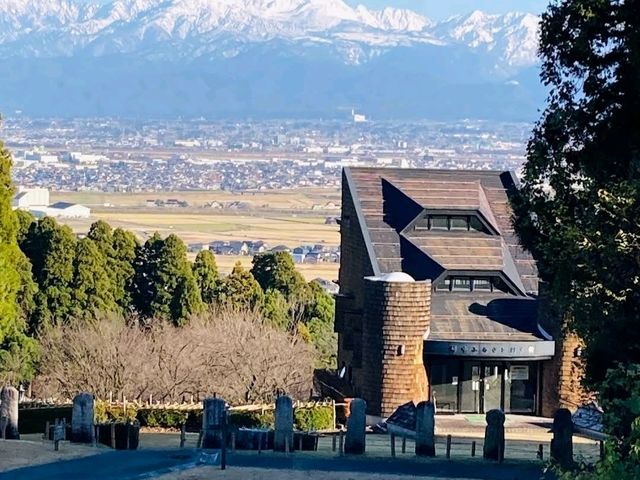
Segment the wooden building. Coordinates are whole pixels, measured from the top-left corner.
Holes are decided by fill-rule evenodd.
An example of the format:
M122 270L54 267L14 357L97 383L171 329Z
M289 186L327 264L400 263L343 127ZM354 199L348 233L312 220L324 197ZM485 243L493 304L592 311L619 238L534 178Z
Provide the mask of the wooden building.
M540 300L538 274L534 260L520 245L512 226L508 194L517 187L517 180L511 172L484 171L348 168L343 171L341 231L342 258L339 276L340 291L336 303L336 329L339 337L338 362L353 393L366 399L370 416L386 417L405 402L433 399L439 412L483 413L497 407L507 412L550 415L559 406L575 407L584 396L579 387L580 367L576 338L563 342L559 323Z

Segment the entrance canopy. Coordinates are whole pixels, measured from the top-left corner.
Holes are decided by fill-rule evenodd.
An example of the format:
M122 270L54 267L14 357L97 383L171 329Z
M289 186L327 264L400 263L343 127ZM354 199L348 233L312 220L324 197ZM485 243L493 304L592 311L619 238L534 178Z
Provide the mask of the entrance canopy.
M432 307L431 324L425 335L424 354L429 355L486 358L546 360L552 357L555 351L555 341L537 324L537 301L532 298L508 296L498 298L488 295L484 298L476 293L459 295L434 295Z

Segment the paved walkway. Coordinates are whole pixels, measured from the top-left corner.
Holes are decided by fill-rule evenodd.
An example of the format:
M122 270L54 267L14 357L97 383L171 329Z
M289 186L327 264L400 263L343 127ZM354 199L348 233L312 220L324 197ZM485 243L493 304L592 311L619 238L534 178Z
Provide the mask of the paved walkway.
M540 480L542 472L541 464L508 461L501 465L482 461L478 459L452 462L445 459L425 459L413 457L393 460L363 456L354 457L344 456L340 457L309 454L294 454L290 455L269 453L242 452L228 455L228 468L258 468L274 472L268 478L277 478L277 472L287 470L306 471L317 470L329 472L355 472L449 479L496 480ZM91 457L14 470L0 474L0 480L59 480L82 479L103 480L139 480L156 477L177 470L192 468L197 464L199 452L193 449L186 450L144 450L136 452L110 452Z

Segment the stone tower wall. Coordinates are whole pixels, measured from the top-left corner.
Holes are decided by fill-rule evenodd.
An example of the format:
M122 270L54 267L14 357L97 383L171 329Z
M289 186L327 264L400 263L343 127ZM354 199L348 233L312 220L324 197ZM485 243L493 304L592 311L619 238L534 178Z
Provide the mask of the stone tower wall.
M367 401L368 414L387 417L399 406L410 401L418 402L427 399L427 378L423 360L423 339L430 323L431 282L387 282L380 280L366 279L362 342L363 360L363 368L361 389L363 398Z

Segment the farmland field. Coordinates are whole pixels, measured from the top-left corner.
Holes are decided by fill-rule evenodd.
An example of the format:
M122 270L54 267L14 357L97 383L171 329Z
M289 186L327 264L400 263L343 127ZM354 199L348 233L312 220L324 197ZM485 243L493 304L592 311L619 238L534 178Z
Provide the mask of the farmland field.
M338 225L325 223L328 217L339 215L339 196L335 190L309 189L310 190L290 191L237 193L219 192L181 192L137 194L121 193L108 194L88 192L52 192L51 202L64 201L83 204L92 208L91 219L65 219L60 221L70 226L77 233L86 233L92 223L99 219L106 221L114 228L120 227L134 232L142 242L155 233L165 236L175 232L186 244L209 243L215 240L231 241L236 240L252 241L263 240L271 247L285 245L291 248L301 245L323 244L329 246L337 246L340 242ZM309 279L319 277L332 280L337 278L338 264L332 263L298 265L299 270ZM162 208L145 206L147 199L165 199L173 198L190 203L188 208ZM250 266L251 257L217 256L220 272L229 273L236 261ZM203 204L214 201L223 204L223 208L203 208ZM231 209L226 206L234 202L246 204L240 209ZM317 207L326 207L329 203L330 209Z

